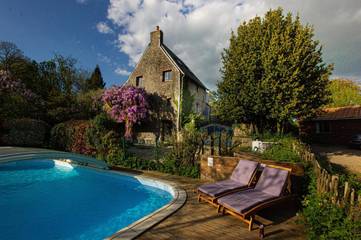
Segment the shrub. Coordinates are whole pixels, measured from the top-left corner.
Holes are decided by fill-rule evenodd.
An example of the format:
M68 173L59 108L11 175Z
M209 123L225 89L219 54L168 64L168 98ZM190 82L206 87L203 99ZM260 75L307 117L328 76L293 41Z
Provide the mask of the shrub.
M330 239L344 240L361 239L361 220L359 217L354 219L347 215L347 206L338 206L332 203L328 194L321 195L317 193L315 176L311 175L311 184L309 185L310 191L303 202L304 208L302 213L303 219L302 223L305 225L309 239L319 239L323 240Z
M90 125L89 121L79 120L73 120L55 125L52 129L50 135L50 146L54 148L59 150L63 150L77 153L89 155L93 155L95 153L93 148L87 144L86 132Z
M90 125L88 121L79 121L77 124L73 125L73 135L71 136L72 140L71 144L70 145L70 151L72 152L89 155L93 155L95 153L95 149L88 145L87 143L86 136L86 132Z
M82 119L88 119L93 117L100 113L102 110L102 106L101 97L103 93L103 89L99 89L97 90L91 90L87 92L82 93L84 92L78 94L76 97L76 103L79 109L78 113L76 113L76 117Z
M2 124L2 129L3 135L1 136L1 140L2 144L9 145L17 146L38 147L46 147L48 143L48 136L50 127L45 121L39 120L23 118L24 119L9 119L5 120Z
M274 144L273 144L267 148L264 152L260 154L263 158L271 160L273 160L281 162L294 162L292 163L302 162L302 160L298 153L293 149L293 146L296 141L296 138L291 135L282 135L267 133L263 133L265 134L255 137L261 139L263 140L261 141L274 142Z
M113 165L124 165L124 160L126 157L125 147L124 149L121 145L121 144L119 136L116 132L112 131L110 131L100 138L100 143L97 149L97 158L100 159L105 160L108 164Z

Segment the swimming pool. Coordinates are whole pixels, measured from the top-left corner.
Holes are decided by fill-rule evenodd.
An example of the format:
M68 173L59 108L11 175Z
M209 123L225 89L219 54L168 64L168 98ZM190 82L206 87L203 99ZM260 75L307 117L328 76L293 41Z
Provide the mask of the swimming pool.
M140 180L132 176L71 165L62 161L38 160L14 161L0 164L0 231L1 239L103 239L171 202L173 198L171 190L158 184L147 183L147 180Z

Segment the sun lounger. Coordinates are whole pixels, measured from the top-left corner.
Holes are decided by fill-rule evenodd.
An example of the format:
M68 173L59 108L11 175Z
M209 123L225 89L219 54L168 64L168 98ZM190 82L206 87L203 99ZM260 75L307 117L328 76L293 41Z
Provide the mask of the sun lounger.
M251 232L254 219L254 215L260 210L273 205L290 198L294 196L286 191L289 182L291 169L275 166L265 166L261 175L254 188L236 192L223 196L218 199L218 203L223 213L227 213L237 217L249 225L249 229Z
M241 189L245 189L249 188L251 184L257 170L259 164L257 162L246 160L240 160L237 165L229 179L213 183L201 185L198 189L198 201L204 200L208 202L217 207L218 207L217 200L218 198L235 191L239 191Z

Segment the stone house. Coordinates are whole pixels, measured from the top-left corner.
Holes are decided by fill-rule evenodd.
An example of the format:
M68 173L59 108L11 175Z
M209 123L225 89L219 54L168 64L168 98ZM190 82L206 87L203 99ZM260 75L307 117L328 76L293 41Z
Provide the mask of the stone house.
M304 121L300 122L300 135L304 138L313 143L325 144L338 145L348 145L350 142L353 135L361 133L361 106L347 106L349 107L326 108L319 112L314 118Z
M130 75L125 84L144 88L149 93L158 99L159 111L154 120L144 124L136 129L138 133L137 139L141 141L152 142L156 139L161 138L161 140L175 130L178 132L181 128L181 122L182 112L193 112L202 115L208 119L210 110L208 103L207 88L196 76L179 57L178 57L163 43L163 33L157 25L156 30L150 33L150 42L144 51L134 70Z

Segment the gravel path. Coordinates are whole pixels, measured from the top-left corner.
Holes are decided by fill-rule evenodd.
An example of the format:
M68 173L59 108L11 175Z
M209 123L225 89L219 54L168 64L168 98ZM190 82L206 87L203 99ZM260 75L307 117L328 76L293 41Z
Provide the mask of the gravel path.
M322 146L316 145L318 146L312 146L313 150L327 157L330 162L336 164L340 165L344 167L351 172L353 172L361 176L361 150L355 149L351 149L346 147L340 146Z

